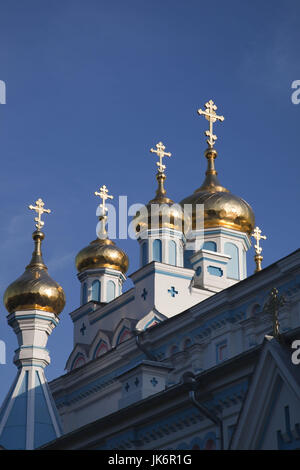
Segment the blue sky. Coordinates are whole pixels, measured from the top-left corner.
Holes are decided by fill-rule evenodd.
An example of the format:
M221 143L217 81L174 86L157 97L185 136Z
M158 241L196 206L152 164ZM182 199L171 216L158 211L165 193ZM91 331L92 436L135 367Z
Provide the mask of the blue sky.
M291 103L291 83L300 78L300 1L216 0L212 2L197 0L109 0L26 0L0 0L0 77L7 85L7 103L0 106L1 197L0 258L0 291L1 297L7 285L22 273L31 256L32 248L33 215L26 207L41 196L54 213L45 216L44 258L51 275L65 288L67 303L59 324L48 342L52 361L46 372L49 380L61 374L72 348L73 328L68 313L79 305L79 283L76 277L74 258L77 252L95 238L97 200L92 193L105 183L117 201L118 195L127 195L129 204L147 201L154 196L156 164L148 149L162 139L173 156L167 163L167 194L178 202L202 184L206 165L204 155L206 121L195 113L211 97L226 120L216 126L218 158L216 164L222 184L249 202L255 211L256 221L268 238L263 244L264 267L287 255L299 247L299 138L300 106ZM7 343L7 365L0 365L0 402L17 372L11 358L17 346L16 338L6 321L6 311L2 305L0 319L0 338ZM130 257L130 273L138 268L138 244L131 239L117 241ZM253 250L248 256L248 274L254 271Z

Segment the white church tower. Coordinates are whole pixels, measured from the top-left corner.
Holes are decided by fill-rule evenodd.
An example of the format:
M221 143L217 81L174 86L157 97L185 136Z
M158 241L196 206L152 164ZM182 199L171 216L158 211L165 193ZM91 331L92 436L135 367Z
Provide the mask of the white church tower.
M106 229L107 215L107 209L105 201L114 197L108 194L108 190L104 184L95 195L100 197L103 200L98 209L99 221L97 228L97 239L91 242L88 246L84 248L77 254L75 262L78 273L78 278L81 283L81 306L91 301L103 303L107 303L113 300L122 294L122 290L123 284L126 279L125 274L128 269L129 261L125 252L109 239Z
M156 145L156 149L151 148L150 152L157 154L159 158L159 162L157 162L158 170L156 177L158 184L155 198L150 200L148 204L138 211L135 217L135 224L136 236L140 246L140 265L142 267L154 261L180 267L183 267L183 258L185 238L183 232L183 225L184 223L183 212L179 204L175 204L173 200L167 197L164 183L166 178L165 169L166 167L162 161L165 156L171 157L171 153L165 152L165 147L161 141Z
M8 322L13 329L17 336L19 346L15 353L14 361L18 369L17 376L6 398L0 411L0 445L7 449L34 449L61 436L62 432L59 416L55 405L45 376L44 369L50 362L49 352L46 348L48 337L59 322L59 313L63 310L65 303L65 297L63 289L49 275L42 258L41 245L44 235L41 229L45 223L41 220L42 213L51 211L45 208L42 199L38 199L35 206L28 206L39 214L35 219L37 230L32 234L35 246L30 264L26 267L25 271L18 279L8 286L4 295L4 303L9 313Z
M213 125L217 120L223 121L224 117L216 114L217 107L212 100L205 104L206 111L199 109L198 113L205 116L210 126L206 132L208 147L204 154L207 159L207 165L206 177L202 185L190 196L181 201L182 208L186 205L192 205L192 230L186 235L188 240L185 251L185 267L193 268L196 273L194 285L201 288L206 288L216 292L225 288L247 277L246 254L251 245L250 237L255 224L255 219L253 211L249 204L241 198L234 195L219 182L215 165L217 154L214 145L217 138L213 133Z

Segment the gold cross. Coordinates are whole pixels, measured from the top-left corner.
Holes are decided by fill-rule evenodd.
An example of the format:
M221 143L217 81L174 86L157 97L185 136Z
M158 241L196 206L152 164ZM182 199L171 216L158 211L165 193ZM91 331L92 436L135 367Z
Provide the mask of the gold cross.
M252 231L254 232L250 235L256 239L256 244L254 245L255 251L257 255L260 255L262 251L262 247L260 246L259 241L262 239L266 240L268 238L264 235L261 235L261 231L259 227L258 226Z
M102 204L100 204L101 209L102 207L104 217L106 215L107 209L105 205L105 201L108 199L113 199L113 196L108 194L108 190L106 186L104 184L99 190L99 192L95 192L94 194L102 199Z
M172 154L164 151L166 147L164 146L162 142L158 142L160 143L156 144L156 150L152 148L150 150L151 153L156 153L160 160L161 161L157 162L156 163L158 167L158 171L161 173L163 173L166 167L167 166L163 165L163 158L166 156L171 157Z
M31 210L35 210L36 211L38 215L34 220L37 222L35 226L36 226L37 230L40 230L44 225L44 221L41 220L41 217L43 213L51 213L51 210L49 209L44 209L44 203L40 197L36 202L36 206L30 205L27 207Z
M201 109L197 110L199 115L204 115L205 117L209 122L209 131L205 131L205 135L210 138L206 141L211 149L214 145L216 140L217 140L217 136L213 134L213 125L217 120L224 121L224 116L218 116L215 111L217 110L217 107L212 100L209 100L205 105L206 110L204 111Z
M276 288L272 288L269 297L268 301L266 302L264 306L263 311L270 314L272 316L273 324L273 336L278 338L280 335L279 327L280 329L279 320L279 308L285 304L286 302L284 296L278 296L278 291Z

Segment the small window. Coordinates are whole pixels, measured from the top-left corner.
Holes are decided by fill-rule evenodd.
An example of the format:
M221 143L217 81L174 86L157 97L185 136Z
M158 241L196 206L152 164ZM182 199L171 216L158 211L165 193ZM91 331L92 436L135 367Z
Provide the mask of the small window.
M217 247L215 242L211 241L206 241L203 246L203 249L215 252L217 251Z
M98 280L94 280L92 284L92 298L91 300L95 301L100 302L100 288L101 290L100 281Z
M109 302L113 300L116 296L116 290L115 283L111 280L109 280L107 284L107 302Z
M162 244L161 240L157 239L153 241L153 260L158 262L162 262Z
M81 302L83 306L86 302L87 304L87 285L85 281L82 286L82 302Z
M147 250L148 252L148 247L147 242L144 242L142 245L142 266L145 266L147 264L148 260L148 255Z
M169 243L169 264L172 265L176 266L177 264L177 248L176 243L174 240L170 240Z
M234 244L226 241L224 249L225 253L226 254L231 256L231 258L228 263L227 268L227 277L233 279L239 279L239 254L237 246Z

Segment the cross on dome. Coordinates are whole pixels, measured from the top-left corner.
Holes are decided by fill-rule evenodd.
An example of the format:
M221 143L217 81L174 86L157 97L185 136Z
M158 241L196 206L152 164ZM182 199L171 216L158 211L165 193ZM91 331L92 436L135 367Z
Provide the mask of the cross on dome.
M158 142L160 143L156 144L156 149L151 148L150 151L152 153L156 153L159 158L159 162L156 162L156 163L158 167L158 171L161 173L163 173L166 167L163 163L163 158L166 156L171 157L172 154L169 152L165 152L165 147L162 142Z
M204 132L206 133L205 134L208 138L207 142L210 148L213 148L214 144L217 139L217 135L213 134L213 122L214 124L217 120L222 121L224 121L224 116L218 116L216 113L217 107L214 103L213 100L209 100L205 105L206 110L204 112L202 109L198 109L198 114L200 115L204 115L205 117L209 122L209 130Z
M100 204L101 209L102 207L103 215L105 216L107 211L106 204L105 206L105 201L108 199L113 199L113 196L108 194L108 190L106 186L104 184L99 190L99 192L96 191L94 194L102 199L102 204Z
M38 216L34 219L36 223L35 225L38 231L39 230L44 226L44 221L41 220L42 214L45 213L51 213L51 210L49 209L44 209L44 205L45 205L42 199L40 198L35 202L36 206L30 205L27 207L31 210L35 210L37 212Z
M266 239L268 238L264 235L261 235L261 229L257 226L256 226L251 235L256 240L256 244L254 245L255 251L257 255L260 255L262 251L262 248L259 243L261 239L267 240Z

